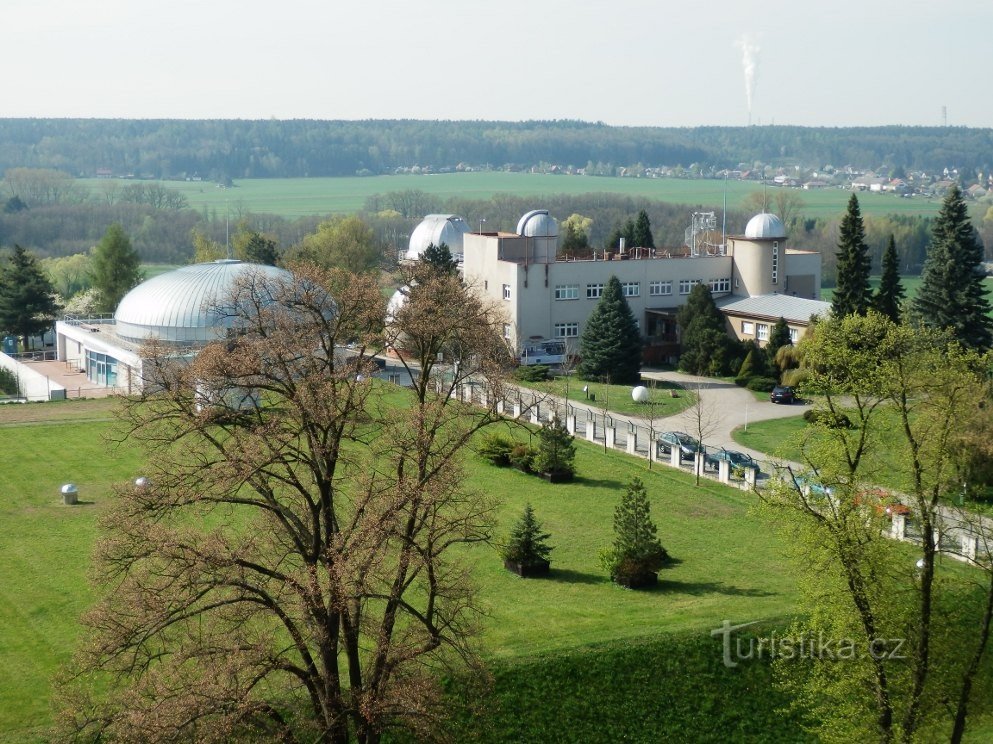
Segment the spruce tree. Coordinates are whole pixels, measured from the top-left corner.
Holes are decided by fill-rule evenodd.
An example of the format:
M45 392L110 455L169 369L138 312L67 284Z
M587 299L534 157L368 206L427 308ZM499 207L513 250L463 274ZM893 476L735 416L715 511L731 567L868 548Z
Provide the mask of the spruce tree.
M98 294L100 311L106 313L114 312L121 300L128 291L142 281L143 277L140 267L140 258L120 224L114 223L108 227L102 239L93 252L91 267L91 277L93 285Z
M569 478L574 474L575 468L574 462L576 453L574 437L556 413L550 422L538 431L538 446L532 461L532 466L537 472Z
M430 267L439 273L444 274L453 275L456 273L458 264L452 255L449 247L446 243L442 242L437 245L430 243L427 248L423 251L419 259L422 265Z
M707 285L698 284L691 290L686 302L677 312L677 320L680 330L681 349L678 368L687 373L705 375L730 373L738 370L730 367L735 359L741 359L735 352L736 343L729 337L725 329L725 318L715 305Z
M927 327L951 329L962 345L982 350L989 349L993 340L993 320L989 317L990 309L981 268L983 249L976 236L962 194L956 186L952 186L934 222L932 242L924 265L921 284L912 304L912 313L915 321Z
M640 478L635 477L628 485L621 501L615 509L613 521L615 537L612 546L602 553L601 562L615 580L631 579L657 572L666 562L669 556L657 537L657 529L650 515L650 505L645 487Z
M882 273L879 287L873 298L872 304L874 309L883 315L890 318L895 323L900 323L901 315L901 306L905 297L905 293L900 281L899 268L899 260L895 244L894 237L891 233L887 247L882 259Z
M769 337L765 347L765 352L768 360L773 361L780 347L792 344L788 322L781 316L771 328Z
M633 245L628 246L629 248L638 247L642 247L655 248L653 236L651 230L649 218L645 210L641 210L638 214L635 224Z
M56 317L57 309L54 298L55 290L51 282L39 266L35 257L20 246L15 244L13 254L0 271L0 330L22 338L25 351L29 346L30 336L43 334L50 329Z
M577 371L582 378L594 380L609 378L611 382L619 384L636 384L640 379L642 343L636 320L622 292L621 285L616 276L611 276L607 282L601 297L589 318L581 338L580 349L582 360Z
M551 535L542 531L542 525L536 518L531 504L527 503L521 517L514 526L507 542L501 552L505 561L526 565L531 565L543 561L547 561L553 548L546 542Z
M846 213L841 222L837 255L837 282L832 301L832 314L840 318L850 314L865 315L870 305L871 297L869 278L871 263L865 238L865 230L857 197L853 192L849 201Z

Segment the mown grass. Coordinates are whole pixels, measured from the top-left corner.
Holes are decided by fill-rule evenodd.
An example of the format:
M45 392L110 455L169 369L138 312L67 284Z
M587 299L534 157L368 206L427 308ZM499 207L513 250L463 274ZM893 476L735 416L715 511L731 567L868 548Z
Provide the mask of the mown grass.
M560 375L546 382L517 382L519 386L565 398L567 391L569 400L588 405L595 409L602 409L606 406L610 412L646 418L653 414L656 419L677 414L693 405L697 399L695 394L676 383L662 380L647 380L642 383L649 388L649 403L637 403L632 398L632 386L590 382L575 378L567 379ZM589 388L584 392L583 387Z
M647 198L671 203L719 208L723 204L726 188L728 208L737 209L748 195L766 188L757 182L725 181L719 179L621 178L500 172L474 172L445 174L323 178L245 179L233 181L233 187L225 188L206 182L164 181L161 185L178 190L186 196L191 207L198 210L206 209L222 219L226 214L235 216L245 211L269 213L289 217L355 212L362 209L368 196L412 189L423 191L443 199L455 197L482 200L501 194L535 197L568 194L608 193ZM936 215L941 201L922 198L903 199L890 194L860 193L859 198L862 215L905 214ZM800 212L809 217L835 218L843 215L851 192L837 188L794 192L805 202ZM97 195L107 183L101 179L81 179L80 183L86 185Z

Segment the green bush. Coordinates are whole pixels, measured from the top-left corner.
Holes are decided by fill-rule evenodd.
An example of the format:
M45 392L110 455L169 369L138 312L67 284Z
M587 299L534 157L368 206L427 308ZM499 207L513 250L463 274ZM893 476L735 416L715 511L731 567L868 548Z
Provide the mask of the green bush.
M517 444L512 449L509 456L509 461L512 466L526 472L533 472L532 464L534 457L534 452L532 448L523 444Z
M514 440L507 436L496 433L491 433L483 436L477 452L482 457L494 465L501 466L507 466L511 464L510 457L512 451L517 444Z
M848 416L842 413L835 413L825 410L809 409L804 412L803 417L805 421L811 424L819 424L834 429L848 429L852 428L852 423Z
M535 471L552 475L572 477L575 471L574 463L576 451L574 437L570 434L562 421L555 415L550 423L538 431L538 446L534 454L531 465Z
M19 394L17 379L13 373L4 368L0 368L0 394L15 396Z
M753 377L747 381L747 389L758 392L771 392L778 383L774 378L768 377Z
M528 502L521 517L515 525L506 544L501 549L503 560L524 565L532 565L549 559L552 548L547 542L551 534L543 532L541 523L536 519L532 506Z
M549 378L549 369L548 365L537 364L533 365L524 365L517 367L514 371L514 376L516 380L527 382L536 382L547 381Z

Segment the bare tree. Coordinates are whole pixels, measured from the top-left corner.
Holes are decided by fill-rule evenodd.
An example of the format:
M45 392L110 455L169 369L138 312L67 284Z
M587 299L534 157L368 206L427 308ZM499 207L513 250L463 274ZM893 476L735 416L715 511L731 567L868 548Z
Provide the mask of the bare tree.
M464 405L448 394L473 374L484 374L496 387L509 359L492 316L453 277L424 277L387 329L383 327L385 304L375 278L298 266L291 281L257 276L240 287L227 305L233 325L230 339L208 345L186 364L167 348L149 347L143 394L123 404L124 435L147 451L147 484L123 488L104 521L96 565L104 597L85 618L88 639L65 683L64 734L127 741L274 739L342 744L379 742L383 731L402 726L427 739L438 731L440 669L473 662L474 600L467 569L453 547L489 538L490 504L464 487L459 455L475 432L498 418L495 411ZM415 379L409 392L373 379L373 354L389 342Z
M700 454L706 453L706 441L721 425L721 412L713 401L705 401L702 392L703 388L702 384L697 384L694 392L695 396L695 402L683 411L681 418L686 422L685 427L698 441ZM695 453L694 462L695 485L699 485L705 459L699 462Z

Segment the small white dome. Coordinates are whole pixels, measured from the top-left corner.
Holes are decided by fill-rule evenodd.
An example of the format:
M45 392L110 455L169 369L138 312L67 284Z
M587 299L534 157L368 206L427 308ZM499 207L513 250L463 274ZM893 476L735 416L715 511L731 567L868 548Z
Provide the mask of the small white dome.
M140 342L150 338L181 344L210 341L222 336L232 319L220 317L217 306L227 298L243 278L255 274L271 279L290 278L290 272L276 267L231 260L190 265L159 275L140 284L125 295L115 313L116 333L123 338Z
M463 236L470 231L469 224L461 217L456 215L436 214L426 215L410 235L406 259L417 260L430 244L439 245L445 242L453 256L463 254Z
M745 231L745 237L752 239L785 239L787 235L786 229L783 223L778 216L770 213L761 213L753 217L747 224Z
M517 234L528 237L558 237L558 225L556 220L550 216L547 210L532 210L521 217L517 227Z

